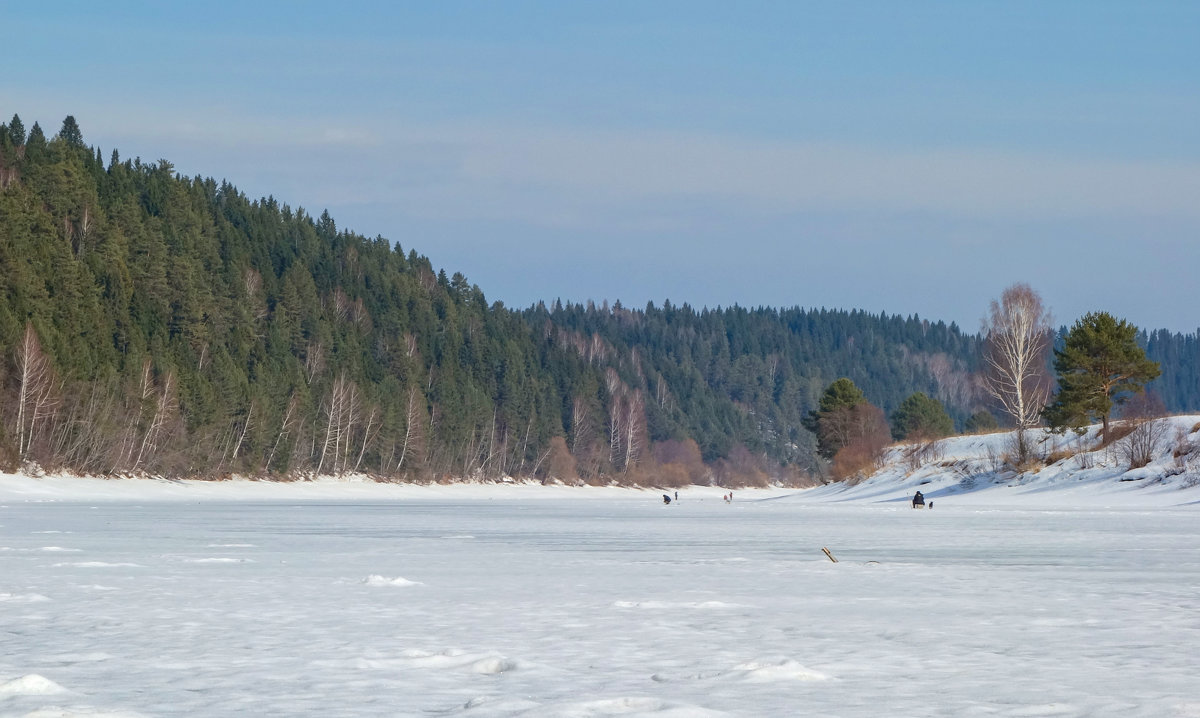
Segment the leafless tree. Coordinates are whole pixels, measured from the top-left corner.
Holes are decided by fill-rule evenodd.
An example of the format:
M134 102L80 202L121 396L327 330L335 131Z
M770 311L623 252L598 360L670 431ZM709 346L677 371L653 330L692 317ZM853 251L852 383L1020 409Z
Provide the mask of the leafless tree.
M370 443L378 433L380 425L376 421L379 414L378 408L372 404L363 433L361 447L353 469L353 473L358 473L367 449Z
M847 424L850 428L849 440L838 452L833 459L832 472L836 480L863 478L871 471L879 467L887 446L892 439L883 410L869 403L864 402L847 409L848 416Z
M341 287L336 287L333 296L333 308L334 318L339 322L345 322L351 317L353 302Z
M1132 397L1122 408L1122 421L1129 434L1120 445L1120 454L1131 470L1145 466L1155 459L1157 455L1165 445L1169 428L1168 423L1162 419L1167 413L1164 403L1157 393L1149 390Z
M252 401L241 424L236 442L233 447L230 457L231 461L236 460L242 446L245 442L246 435L251 426L254 408L254 404Z
M423 453L423 435L422 431L424 423L425 403L416 386L410 386L405 415L405 427L400 454L395 466L396 470L400 471L407 468L406 462L412 454L418 455Z
M572 403L571 432L571 452L578 454L581 448L588 444L594 432L594 427L591 420L591 413L587 402L582 396L576 396Z
M249 304L248 308L254 320L259 322L268 318L269 312L265 296L263 292L263 281L260 273L252 268L246 268L243 273L243 284Z
M999 301L992 300L988 317L982 321L983 347L983 387L1012 420L1016 430L1018 461L1023 464L1028 458L1029 447L1024 432L1040 423L1040 413L1049 398L1052 389L1048 368L1048 354L1051 346L1052 318L1038 294L1028 284L1018 283L1005 289Z
M59 402L54 390L55 383L49 359L41 348L37 334L31 322L27 322L23 336L16 350L17 379L19 383L15 432L18 440L18 456L22 462L27 461L39 426L52 415Z
M609 465L616 465L620 452L622 433L622 420L624 416L622 410L621 401L625 388L616 371L611 367L607 367L605 374L605 383L610 398L608 431L609 437Z
M325 365L325 358L324 345L315 341L308 344L305 354L305 375L308 383L311 384L319 373L323 372Z
M73 235L75 250L77 256L82 256L86 248L86 242L94 227L95 223L95 218L89 205L85 204L80 208L78 220L75 223L75 227Z
M360 396L357 385L342 372L338 376L331 387L325 406L326 422L324 437L316 470L319 476L328 462L332 474L341 474L347 470L351 437L355 425L360 417Z
M640 389L632 392L625 400L622 427L624 434L622 440L624 451L623 465L626 470L637 464L646 445L646 421L644 396Z
M573 401L570 433L571 437L570 448L572 454L578 462L577 467L584 478L592 478L599 472L605 453L603 446L604 440L597 428L594 409L589 401L581 396L576 396Z
M684 440L669 440L655 443L652 448L652 458L661 467L675 466L682 470L687 479L685 483L694 484L702 484L707 476L708 470L703 461L701 450L694 439L689 438Z
M1130 470L1145 466L1155 459L1162 449L1167 438L1169 426L1166 420L1160 418L1156 419L1145 418L1136 420L1129 434L1120 444L1120 453Z
M299 411L300 397L293 391L282 418L279 431L264 464L264 470L269 471L277 451L281 442L285 440L293 429L296 422Z
M577 472L576 461L568 449L564 437L556 436L551 439L549 446L548 477L571 483L577 482L579 478Z
M141 399L144 410L148 413L148 419L142 426L141 438L129 469L133 474L142 471L145 464L168 435L166 428L178 409L174 374L171 370L164 374L160 384L153 381L150 360L143 362Z

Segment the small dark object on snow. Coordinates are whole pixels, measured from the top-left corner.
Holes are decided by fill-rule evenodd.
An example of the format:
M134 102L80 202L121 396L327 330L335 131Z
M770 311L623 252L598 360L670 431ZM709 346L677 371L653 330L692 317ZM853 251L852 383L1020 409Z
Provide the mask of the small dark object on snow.
M922 492L917 491L914 496L912 500L912 508L923 507L925 506L925 501Z

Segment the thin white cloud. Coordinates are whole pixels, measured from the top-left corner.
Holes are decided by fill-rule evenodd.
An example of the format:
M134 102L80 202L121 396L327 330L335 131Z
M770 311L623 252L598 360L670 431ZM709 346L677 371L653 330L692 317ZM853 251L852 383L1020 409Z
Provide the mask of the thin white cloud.
M1200 163L1068 156L986 148L900 148L860 144L753 139L738 136L681 132L619 131L462 124L364 123L332 116L316 119L227 116L219 110L115 114L99 109L82 111L86 139L108 145L133 141L173 160L176 146L212 160L213 167L179 167L184 173L221 174L237 184L260 184L263 178L293 178L279 187L264 188L280 197L296 191L312 204L392 203L399 212L421 217L516 221L551 227L687 226L690 220L676 210L695 202L730 216L760 217L805 212L917 213L956 218L1020 221L1108 217L1200 220ZM293 186L296 177L304 177L303 188Z
M525 221L544 226L619 224L632 213L652 222L680 221L669 216L671 203L697 201L756 216L814 211L915 212L962 218L1025 220L1113 217L1165 217L1200 220L1200 164L1068 157L972 148L899 149L846 144L779 142L700 134L497 128L399 126L388 130L355 130L353 136L374 138L374 143L349 143L346 152L362 151L353 164L364 180L362 192L366 201L390 200L408 212L431 217L448 216ZM272 145L311 146L314 133L301 130L274 139Z
M1108 215L1168 215L1200 218L1200 165L1070 158L970 149L901 150L837 144L752 141L711 135L586 133L574 132L539 133L494 131L460 138L464 151L464 180L486 186L534 186L559 190L570 188L614 201L661 197L696 197L737 202L759 211L864 210L935 212L958 216L993 216L1035 218Z

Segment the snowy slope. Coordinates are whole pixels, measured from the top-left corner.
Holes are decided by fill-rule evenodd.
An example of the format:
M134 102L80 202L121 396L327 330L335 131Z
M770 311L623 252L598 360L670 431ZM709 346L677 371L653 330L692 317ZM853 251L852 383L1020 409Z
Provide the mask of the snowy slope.
M1024 472L1016 472L1005 465L1004 456L1011 451L1013 432L951 437L940 441L927 456L912 460L913 444L890 447L880 468L858 484L833 484L812 490L810 496L821 500L908 501L918 489L930 500L966 502L1041 504L1052 506L1177 506L1200 501L1200 414L1157 419L1157 440L1152 448L1153 459L1143 467L1130 470L1126 451L1129 437L1100 448L1099 426L1093 426L1082 436L1069 431L1061 436L1040 428L1029 433L1035 452L1043 460Z

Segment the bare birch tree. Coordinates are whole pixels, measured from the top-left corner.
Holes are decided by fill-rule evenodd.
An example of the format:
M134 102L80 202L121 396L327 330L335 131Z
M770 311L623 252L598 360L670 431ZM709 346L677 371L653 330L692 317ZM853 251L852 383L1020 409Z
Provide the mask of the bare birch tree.
M152 457L166 436L166 427L177 411L175 379L173 371L167 371L158 385L153 382L150 361L146 360L143 365L142 378L142 390L143 406L148 404L151 412L147 421L129 471L136 474L144 469L145 462Z
M236 442L233 447L230 457L230 462L235 461L244 443L248 431L251 426L254 408L253 400L249 406L240 428Z
M270 472L270 468L280 444L286 439L293 428L297 418L300 402L300 397L293 391L290 398L281 421L280 429L276 436L276 439L264 463L263 467L264 471Z
M620 456L622 434L623 404L625 386L614 369L610 367L605 370L605 383L610 398L608 431L609 435L609 464L615 466Z
M625 415L622 423L624 456L623 464L626 472L638 463L645 445L646 424L644 395L638 390L631 393L625 404Z
M425 403L416 386L410 386L405 414L405 428L399 458L394 466L397 472L404 470L407 466L405 462L411 455L423 453L423 439L422 430L424 422Z
M380 424L376 422L379 414L378 407L372 405L369 412L365 428L363 431L363 438L357 459L352 470L353 473L358 473L367 450L368 446L378 433L378 429Z
M608 459L610 466L616 466L620 453L623 434L622 430L623 408L623 399L619 395L612 398L609 410L609 455Z
M355 425L361 417L361 398L357 385L342 371L334 381L325 405L326 419L325 433L316 472L319 476L326 465L328 458L331 473L337 475L345 473L349 468L349 456L353 431Z
M1018 461L1024 463L1029 457L1029 448L1024 432L1040 423L1040 413L1049 398L1051 389L1048 367L1048 358L1052 334L1051 315L1044 307L1040 297L1028 284L1018 283L1005 289L999 301L992 300L988 317L982 322L983 346L983 384L987 392L1012 420L1016 429Z
M31 322L27 322L24 334L16 352L17 378L19 383L17 404L16 433L18 440L18 456L22 462L27 461L39 424L50 416L59 403L54 394L54 378L49 359L41 348L37 334Z

